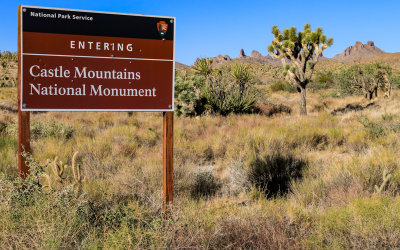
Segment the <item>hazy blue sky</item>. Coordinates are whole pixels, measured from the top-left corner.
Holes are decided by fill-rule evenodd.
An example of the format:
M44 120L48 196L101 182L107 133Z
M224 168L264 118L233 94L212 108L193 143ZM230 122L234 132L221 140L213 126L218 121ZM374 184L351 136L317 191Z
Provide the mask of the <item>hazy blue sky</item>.
M150 0L146 1L130 0L121 1L115 0L111 1L101 0L92 1L78 0L59 1L55 0L48 1L36 0L17 1L7 0L0 0L0 50L17 51L17 10L18 4L53 7L155 15L173 16L177 17L176 46L176 61L191 65L197 57L212 57L221 54L237 57L242 47L249 56L252 50L257 50L263 54L267 54L267 45L272 41L271 27L276 24L281 28L296 26L302 29L304 23L310 23L313 30L318 26L322 27L326 35L334 38L334 45L325 51L325 56L331 57L358 41L365 43L369 40L375 41L375 45L388 52L400 52L399 44L400 38L400 1L374 1L370 0L362 1L345 1L341 0L331 1L301 1L280 1L232 0L228 1L208 0L199 1L195 0L173 1Z

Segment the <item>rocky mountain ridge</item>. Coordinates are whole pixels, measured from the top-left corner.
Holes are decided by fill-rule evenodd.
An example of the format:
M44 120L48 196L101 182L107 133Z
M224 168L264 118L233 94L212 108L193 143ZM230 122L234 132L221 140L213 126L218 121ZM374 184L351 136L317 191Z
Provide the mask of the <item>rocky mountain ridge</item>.
M214 59L214 63L219 64L227 62L234 61L245 62L255 64L268 64L279 65L281 64L280 60L276 59L269 55L264 56L259 52L255 50L252 51L250 56L246 55L246 54L243 48L242 48L239 53L238 57L232 59L230 56L226 55L217 55L219 56L212 58Z
M351 63L357 60L361 60L375 57L386 53L375 45L374 41L369 41L365 44L359 41L358 41L352 46L350 46L343 51L343 52L336 55L332 58L328 58L323 56L320 57L319 61L327 61L332 60L339 62ZM222 64L232 62L238 62L254 64L260 64L281 65L281 60L273 58L270 54L264 56L258 51L254 49L251 53L249 57L243 48L241 48L236 58L232 58L228 55L224 55L220 54L213 58L215 64Z
M334 56L333 59L342 62L352 62L356 60L369 58L383 54L385 52L377 47L374 42L375 41L369 41L365 44L362 44L362 42L358 41L354 45L347 48L341 53Z

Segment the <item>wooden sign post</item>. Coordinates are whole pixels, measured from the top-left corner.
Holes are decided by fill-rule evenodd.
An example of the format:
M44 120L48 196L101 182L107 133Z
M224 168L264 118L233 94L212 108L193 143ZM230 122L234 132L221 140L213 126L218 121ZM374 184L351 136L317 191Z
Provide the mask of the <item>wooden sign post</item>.
M173 120L174 112L164 112L163 115L163 198L164 202L163 207L163 211L166 212L166 204L167 204L173 201Z
M29 169L26 163L26 160L24 156L22 156L22 152L31 152L30 147L30 111L21 111L21 86L21 32L18 32L18 81L19 79L18 88L18 176L24 179L29 173ZM18 30L21 31L21 6L19 6L18 13Z
M20 6L18 22L19 32L18 50L19 60L18 74L19 78L18 99L18 172L20 177L24 178L30 173L21 152L30 152L30 111L122 111L126 112L139 111L163 112L163 184L164 198L163 211L167 204L173 200L173 130L175 55L175 18L171 17L136 15L128 14L26 6Z

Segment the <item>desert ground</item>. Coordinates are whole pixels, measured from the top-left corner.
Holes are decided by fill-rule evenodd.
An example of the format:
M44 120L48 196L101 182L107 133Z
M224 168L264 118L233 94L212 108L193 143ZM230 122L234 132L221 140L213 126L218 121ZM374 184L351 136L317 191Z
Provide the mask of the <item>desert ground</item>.
M193 66L178 69L176 75L176 91L177 109L174 122L174 202L167 208L168 220L163 220L162 205L162 113L92 112L34 112L31 116L31 141L32 153L29 157L31 175L24 181L17 177L17 115L16 58L3 57L2 84L0 92L0 247L6 249L42 248L49 249L72 248L141 248L272 249L367 249L400 248L400 163L398 155L400 146L400 84L393 79L393 90L390 98L383 98L383 90L379 89L378 96L368 100L358 93L343 94L339 88L338 75L353 64L329 60L319 62L313 80L307 88L307 116L299 116L299 95L285 81L281 74L282 66L250 63L242 59L258 93L255 108L247 112L218 113L210 109L198 115L193 110L193 102L178 95L202 82ZM362 66L377 61L392 67L394 77L400 69L398 54L383 54L377 57L361 60ZM214 65L224 75L237 62Z

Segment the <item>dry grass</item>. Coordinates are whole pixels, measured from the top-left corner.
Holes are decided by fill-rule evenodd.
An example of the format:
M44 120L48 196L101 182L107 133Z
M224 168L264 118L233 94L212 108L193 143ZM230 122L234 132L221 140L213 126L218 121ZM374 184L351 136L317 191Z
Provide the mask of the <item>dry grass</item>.
M389 100L380 99L374 100L374 105L361 111L352 111L334 116L329 113L350 103L368 104L358 97L336 98L326 97L323 92L308 93L309 117L298 117L297 94L272 93L269 98L273 103L288 105L293 113L268 117L260 115L235 115L224 117L175 118L174 143L175 204L170 208L170 220L164 226L161 217L162 191L161 154L162 121L160 113L136 113L130 118L127 113L46 112L32 114L32 123L38 122L40 135L32 141L33 157L42 163L57 156L69 165L74 151L81 152L78 158L85 178L82 197L68 199L67 190L37 195L29 206L20 206L10 186L16 171L16 136L6 129L0 131L0 172L12 177L0 177L0 226L0 245L4 248L180 248L240 249L361 248L399 248L400 202L398 195L400 188L400 163L397 156L400 148L399 120L400 96L397 90ZM307 160L307 167L302 170L302 178L291 182L289 194L268 200L265 191L253 187L248 174L252 160L280 151ZM16 123L15 105L16 93L14 88L0 88L0 124L10 127ZM203 178L196 178L196 173L211 173L217 184L216 191L202 196L193 196L193 190L200 185L214 185L209 176L206 183L199 183ZM55 134L47 133L50 127L45 125L55 121L58 126L69 126L73 132L71 137L65 137L63 133ZM382 176L384 169L393 175L381 194L376 193L374 187L382 184ZM376 127L366 127L359 121L362 116L382 127L382 133L375 137Z

